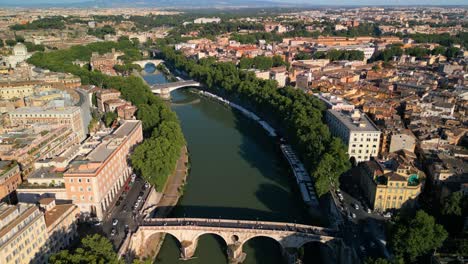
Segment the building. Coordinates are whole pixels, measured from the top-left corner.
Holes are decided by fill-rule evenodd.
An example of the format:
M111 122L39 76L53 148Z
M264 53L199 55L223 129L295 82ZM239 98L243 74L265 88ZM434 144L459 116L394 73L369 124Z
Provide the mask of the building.
M40 86L42 82L38 81L6 81L4 82L0 82L0 98L4 100L10 100L14 98L24 99L26 97L33 95L36 88Z
M104 103L109 100L118 99L119 99L121 94L118 90L112 89L102 89L97 92L96 93L96 97L97 105L98 109L102 112L105 112L105 107Z
M112 206L122 189L128 182L131 171L128 160L131 149L143 139L141 121L137 120L126 120L113 132L98 139L90 138L83 144L83 149L91 149L89 153L78 157L72 162L64 174L64 178L67 195L73 202L79 206L81 212L87 215L95 216L102 220L107 210Z
M282 87L286 86L287 72L286 67L275 67L270 70L270 79L272 80L276 80L278 84L278 87Z
M341 138L347 147L349 157L356 162L368 161L371 157L375 157L379 154L380 137L381 133L373 122L364 114L357 110L352 111L354 112L346 111L340 111L329 109L326 113L326 121L333 135Z
M414 152L416 145L416 138L410 130L403 130L399 133L392 134L390 139L390 143L389 152L395 152L401 150L406 150L412 152Z
M72 106L68 107L51 107L47 108L37 107L25 107L16 109L8 113L9 120L12 126L20 126L24 127L35 124L63 124L72 128L73 132L78 134L80 141L84 139L86 135L82 119L82 112L80 107Z
M92 70L96 70L100 71L105 74L113 76L117 74L113 67L116 65L119 65L123 63L118 58L118 57L124 55L122 52L116 52L114 48L110 53L102 54L101 56L98 52L93 52L90 59L90 65Z
M310 74L306 73L304 74L298 74L296 77L296 85L295 87L300 89L307 90L309 87L309 83L311 78Z
M201 24L216 23L220 23L221 21L221 19L217 17L212 18L208 18L202 17L203 18L198 18L194 20L194 24Z
M46 260L52 254L67 248L77 236L77 221L79 218L79 211L78 206L70 203L62 204L57 204L54 198L44 198L39 201L39 207L43 210L45 223L47 230L47 234L48 238L45 246L44 257Z
M389 170L375 160L359 163L360 182L360 186L369 201L371 207L375 210L382 212L391 209L398 209L404 206L413 206L417 197L421 192L424 177L422 172L417 170L410 166L403 166L395 171Z
M3 202L0 206L0 258L4 264L12 264L45 263L45 258L43 253L48 236L45 220L42 213L36 205L30 204L26 204L8 205Z
M369 44L361 45L347 45L341 46L343 45L332 46L318 47L314 49L318 52L326 52L330 50L345 50L350 51L354 50L361 51L364 53L364 59L367 60L371 58L375 51L375 47L370 44Z
M355 106L347 102L342 98L336 95L334 95L330 93L314 93L314 96L318 97L318 98L326 104L327 108L338 111L354 111L355 107Z
M7 66L9 66L11 68L16 68L17 64L18 64L25 61L32 56L28 52L26 46L22 43L17 43L13 48L13 54L7 57Z
M22 182L21 178L21 174L19 166L16 161L5 161L1 160L0 163L0 199L2 199L10 194L17 189L18 185Z

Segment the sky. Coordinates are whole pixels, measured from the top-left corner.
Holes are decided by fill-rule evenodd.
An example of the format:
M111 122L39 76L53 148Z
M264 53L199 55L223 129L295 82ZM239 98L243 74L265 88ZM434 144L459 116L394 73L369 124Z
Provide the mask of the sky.
M297 3L315 5L385 5L468 5L468 0L268 0L274 2L286 3L291 4ZM0 0L0 5L15 6L17 2L19 6L44 4L53 5L61 5L73 3L90 2L94 0L21 0L17 1L13 0ZM149 2L158 2L158 0L143 0ZM229 0L225 0L222 2L232 2ZM214 2L220 2L222 1L216 0ZM251 1L255 3L255 0Z

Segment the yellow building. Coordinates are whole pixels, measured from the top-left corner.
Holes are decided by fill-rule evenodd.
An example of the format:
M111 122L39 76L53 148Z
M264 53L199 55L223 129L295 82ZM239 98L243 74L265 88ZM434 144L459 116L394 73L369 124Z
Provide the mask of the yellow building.
M38 207L32 204L27 204L9 205L2 203L0 206L0 257L1 263L10 264L44 263L45 261L42 251L48 237L46 225L43 214Z
M390 170L373 160L359 164L360 176L360 186L368 200L371 207L375 210L384 212L389 209L399 209L403 206L412 206L417 197L421 193L424 177L424 173L411 166L403 165L398 166L395 170Z

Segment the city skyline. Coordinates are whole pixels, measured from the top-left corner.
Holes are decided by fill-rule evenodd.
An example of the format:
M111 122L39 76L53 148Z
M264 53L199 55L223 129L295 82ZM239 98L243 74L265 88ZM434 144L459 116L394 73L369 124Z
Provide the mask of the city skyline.
M260 0L248 1L240 0L216 1L203 1L199 7L210 7L211 2L215 6L269 6L287 6L291 7L298 6L335 6L333 7L341 6L419 6L423 5L428 6L446 6L455 5L466 6L467 2L463 0L450 0L446 1L434 0L427 1L421 0L410 0L406 1L396 0L387 1L375 0L365 0L361 1L355 0L343 0L345 1L332 0L328 1L324 0L309 1L301 0L297 1L287 0ZM124 0L111 1L107 0L27 0L13 3L8 0L0 0L0 7L4 6L11 7L65 7L69 6L78 7L116 7L120 6L125 7L130 7L135 5L140 6L171 7L184 7L193 6L192 2L183 0L175 1L144 0L137 3L132 1Z

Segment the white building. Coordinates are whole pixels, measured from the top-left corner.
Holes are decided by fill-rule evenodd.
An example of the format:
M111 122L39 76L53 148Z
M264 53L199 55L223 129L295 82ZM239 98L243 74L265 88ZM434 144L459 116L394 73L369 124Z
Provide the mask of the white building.
M14 46L13 51L13 55L8 56L7 59L7 66L14 68L20 63L25 61L32 56L28 52L26 46L22 43L18 43Z
M203 18L198 18L194 20L195 25L196 24L200 24L215 23L220 23L221 21L221 19L217 17L211 18L207 18L201 17Z
M340 111L329 109L326 113L326 120L332 134L333 135L341 138L347 147L350 159L354 158L356 162L360 162L370 160L371 157L376 157L379 152L381 133L372 121L367 116L356 109L352 112L346 111Z

